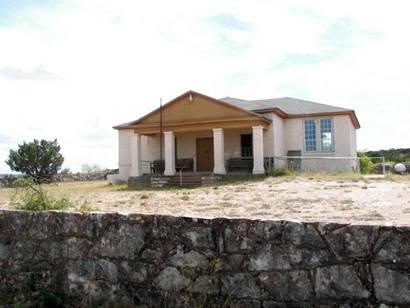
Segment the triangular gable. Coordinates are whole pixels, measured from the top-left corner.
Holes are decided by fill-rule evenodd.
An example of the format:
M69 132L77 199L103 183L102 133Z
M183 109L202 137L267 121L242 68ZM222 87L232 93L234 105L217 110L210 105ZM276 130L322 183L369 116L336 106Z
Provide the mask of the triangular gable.
M165 125L179 123L189 123L207 121L225 120L247 118L254 117L268 122L270 121L260 115L226 103L193 91L188 91L164 105L162 109L162 123ZM128 123L123 126L132 127L143 125L157 125L160 121L160 108L135 121Z

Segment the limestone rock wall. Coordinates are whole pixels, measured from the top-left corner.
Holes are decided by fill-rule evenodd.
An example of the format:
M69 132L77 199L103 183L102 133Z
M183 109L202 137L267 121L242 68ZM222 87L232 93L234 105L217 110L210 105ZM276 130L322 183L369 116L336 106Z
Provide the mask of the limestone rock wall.
M156 216L108 214L81 214L57 212L36 212L0 211L0 304L11 306L17 304L63 306L93 306L130 307L140 305L147 307L249 307L314 306L327 304L365 306L371 304L410 305L410 228L348 225L325 223L303 223L280 221L257 221L238 219L202 219Z

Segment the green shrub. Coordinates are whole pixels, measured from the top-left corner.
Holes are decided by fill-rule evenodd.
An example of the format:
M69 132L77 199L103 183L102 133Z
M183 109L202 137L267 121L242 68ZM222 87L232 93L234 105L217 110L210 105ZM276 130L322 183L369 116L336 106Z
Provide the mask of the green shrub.
M41 185L35 184L33 179L26 178L20 179L17 183L17 188L16 192L12 197L12 202L16 209L25 210L35 211L52 210L61 210L66 209L73 206L71 202L66 198L55 198L43 191Z
M359 160L360 164L360 172L363 174L369 174L374 168L374 164L371 159L370 157L363 153L358 153Z
M188 195L185 194L181 196L180 199L184 201L189 201L189 199L190 199Z
M288 176L292 175L292 171L286 166L279 168L275 168L273 167L267 170L267 175L270 176L276 177L281 176Z
M150 198L148 197L150 196L146 193L142 193L140 196L140 199L143 200Z

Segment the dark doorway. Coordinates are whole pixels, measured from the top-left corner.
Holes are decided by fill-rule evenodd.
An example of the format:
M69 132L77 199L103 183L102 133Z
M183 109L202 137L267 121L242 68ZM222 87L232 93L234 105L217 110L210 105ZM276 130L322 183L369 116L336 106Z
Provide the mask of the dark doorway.
M241 157L253 157L253 149L252 134L242 134L241 137Z

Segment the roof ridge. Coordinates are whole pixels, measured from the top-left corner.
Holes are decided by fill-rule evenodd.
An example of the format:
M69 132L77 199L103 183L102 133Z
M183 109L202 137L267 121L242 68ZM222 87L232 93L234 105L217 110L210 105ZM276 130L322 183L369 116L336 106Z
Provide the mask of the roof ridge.
M239 100L248 102L251 100L248 100L240 98L228 96L224 97L218 99L220 100L228 99L232 99Z
M294 98L295 97L284 96L286 97L281 97L264 99L260 99L249 101L252 102L256 102L273 100L288 99L300 102L303 102L315 104L323 106L331 107L335 108L334 107L346 110L347 111L353 111L353 109L350 109L334 105L327 104L321 103L316 102L304 99Z

